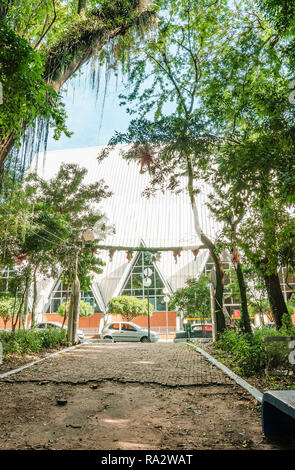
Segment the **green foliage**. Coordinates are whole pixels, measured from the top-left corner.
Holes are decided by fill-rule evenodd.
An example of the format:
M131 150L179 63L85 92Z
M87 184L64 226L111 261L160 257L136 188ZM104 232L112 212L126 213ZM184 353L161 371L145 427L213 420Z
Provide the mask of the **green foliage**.
M141 0L118 0L110 2L103 0L87 0L81 2L77 0L51 1L53 0L2 0L0 4L0 81L3 86L3 102L0 115L0 189L13 185L22 178L34 154L46 148L50 128L54 130L53 137L58 140L63 132L67 136L71 135L66 126L66 116L64 104L59 93L63 84L86 63L92 60L94 64L94 69L98 70L100 65L106 63L108 69L113 68L118 60L125 62L128 58L128 53L139 34L143 33L150 25L154 18L153 7L148 12L136 7L141 6ZM99 72L90 72L89 86L99 88Z
M7 323L14 315L15 315L20 305L19 301L12 297L8 297L7 296L3 297L0 297L0 316L4 323L5 328Z
M90 303L82 300L80 300L80 317L89 317L93 316L94 312L94 310ZM65 314L65 302L58 307L57 313L61 316L64 316ZM69 311L69 301L67 304L67 311Z
M3 348L3 356L4 358L10 354L19 354L23 355L31 353L35 353L52 348L67 344L66 339L66 331L64 330L51 328L53 329L47 329L41 332L37 332L33 330L25 330L19 329L14 332L0 332L0 338Z
M286 335L287 336L295 336L295 326L292 322L292 320L290 312L288 313L284 313L282 317L282 326L280 330L281 333Z
M255 335L245 334L241 334L237 332L229 330L227 330L220 334L220 339L216 342L216 346L230 354L230 365L234 366L237 372L244 376L249 376L261 371L265 366L267 357L265 348L261 340L260 332L255 331Z
M99 15L103 20L105 24L112 27L117 26L120 24L125 25L129 23L132 16L136 17L136 10L135 10L138 5L138 0L115 0L111 2L108 0L100 0Z
M33 295L32 318L34 317L37 295L37 278L39 274L49 277L57 277L62 273L63 281L68 285L72 283L76 272L76 258L79 257L77 274L79 278L82 291L88 291L91 283L94 273L101 273L104 264L96 252L96 247L107 231L106 223L102 220L103 214L96 208L100 201L111 194L102 180L91 184L85 184L84 180L87 170L76 165L70 164L61 166L56 176L48 181L42 179L32 172L26 179L23 187L11 194L9 199L2 201L0 215L0 265L13 267L18 262L17 269L13 277L15 284L9 293L14 294L18 288L18 295L22 300L24 308L27 302L28 286L33 283ZM95 239L93 243L84 242L82 236L86 229L94 230ZM23 258L27 262L22 264Z
M63 132L69 135L66 129L65 122L66 117L64 107L61 103L58 95L43 79L44 66L40 57L37 53L25 39L20 37L5 24L0 22L0 42L2 46L0 50L0 78L3 88L3 103L1 104L0 125L1 133L0 137L4 139L13 131L17 140L23 133L24 122L28 127L35 123L36 118L45 118L51 121L52 125L56 130L56 136Z
M249 304L249 311L251 316L258 314L262 316L266 315L269 317L271 313L271 310L269 302L267 299L261 299L263 300L251 301Z
M42 342L42 349L53 349L58 347L67 345L67 338L66 336L67 334L65 329L55 328L46 328L42 330L44 331L38 332L38 334L41 338Z
M217 348L228 353L230 358L230 365L234 367L237 372L244 376L249 376L261 373L266 367L271 368L279 366L287 367L288 361L288 356L290 351L287 345L274 342L263 343L262 338L269 336L288 336L295 335L295 326L290 326L287 319L288 326L284 325L279 331L274 329L269 329L265 327L255 329L253 335L239 333L235 331L227 330L221 334L219 339L216 343Z
M120 314L127 320L125 321L130 321L134 318L141 315L148 315L148 307L150 315L152 315L154 308L153 304L151 303L148 304L148 299L138 299L132 296L122 295L124 296L119 296L110 300L108 304L108 309L109 313L116 314Z
M190 279L186 281L186 287L177 290L173 295L170 300L169 309L177 309L178 312L182 311L184 313L184 317L189 317L189 316L206 318L210 318L210 311L211 307L210 300L210 289L208 285L210 281L208 277L202 274L198 280L194 279Z
M269 19L271 23L273 23L278 33L284 37L288 34L294 34L295 20L295 4L294 0L259 0L258 3L262 13L265 13Z

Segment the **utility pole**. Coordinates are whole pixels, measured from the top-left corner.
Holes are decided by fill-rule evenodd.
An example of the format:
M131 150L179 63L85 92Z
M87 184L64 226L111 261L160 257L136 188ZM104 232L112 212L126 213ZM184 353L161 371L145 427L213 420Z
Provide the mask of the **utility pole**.
M150 268L146 268L145 270L144 268L144 275L145 277L143 281L143 284L146 288L147 286L148 297L147 295L148 301L148 341L151 342L150 335L150 315L149 304L150 306L149 297L149 288L152 283L152 279L148 276L150 276L154 273L153 272Z
M75 272L75 279L73 285L73 311L72 332L72 342L76 344L77 336L77 327L80 308L80 282L78 276L78 261L79 257L78 254L78 250L76 255Z
M166 341L168 341L168 303L170 299L168 293L169 295L169 290L166 288L164 288L162 292L163 292L164 296L165 305L166 309Z

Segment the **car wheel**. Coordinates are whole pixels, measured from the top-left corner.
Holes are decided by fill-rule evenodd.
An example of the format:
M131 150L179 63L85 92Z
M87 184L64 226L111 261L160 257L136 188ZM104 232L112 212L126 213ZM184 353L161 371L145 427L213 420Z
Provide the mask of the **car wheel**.
M148 337L145 336L141 338L140 341L140 342L145 343L149 342L148 341Z
M115 342L113 338L109 336L106 336L102 339L107 339L112 341L110 342Z

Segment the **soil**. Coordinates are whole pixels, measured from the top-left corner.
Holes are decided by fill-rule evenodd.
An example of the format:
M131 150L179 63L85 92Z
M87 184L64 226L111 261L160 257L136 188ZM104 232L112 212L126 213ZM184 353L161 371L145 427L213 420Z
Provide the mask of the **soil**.
M253 397L235 383L213 368L208 376L209 364L205 359L186 345L164 344L140 344L108 345L93 347L82 346L68 353L60 354L18 374L0 380L0 401L6 405L0 409L0 449L47 450L200 450L295 450L295 443L292 439L270 440L262 435L260 407ZM189 381L186 374L193 369L201 373Z
M11 370L17 369L18 368L24 365L37 360L38 359L43 358L49 354L50 354L63 349L65 347L58 347L60 348L44 350L44 351L38 353L34 353L23 355L15 354L11 354L4 359L2 363L0 363L0 375Z

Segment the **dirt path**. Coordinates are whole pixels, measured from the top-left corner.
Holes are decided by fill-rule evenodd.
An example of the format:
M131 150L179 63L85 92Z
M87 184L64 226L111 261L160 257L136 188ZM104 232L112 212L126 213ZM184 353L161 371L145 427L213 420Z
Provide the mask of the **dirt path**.
M5 379L0 379L0 399L2 404L0 412L0 449L78 449L127 450L204 449L208 450L231 449L295 449L293 442L280 443L271 441L262 436L260 410L252 396L247 393L185 344L162 343L154 344L103 344L89 343L69 352L61 354Z

